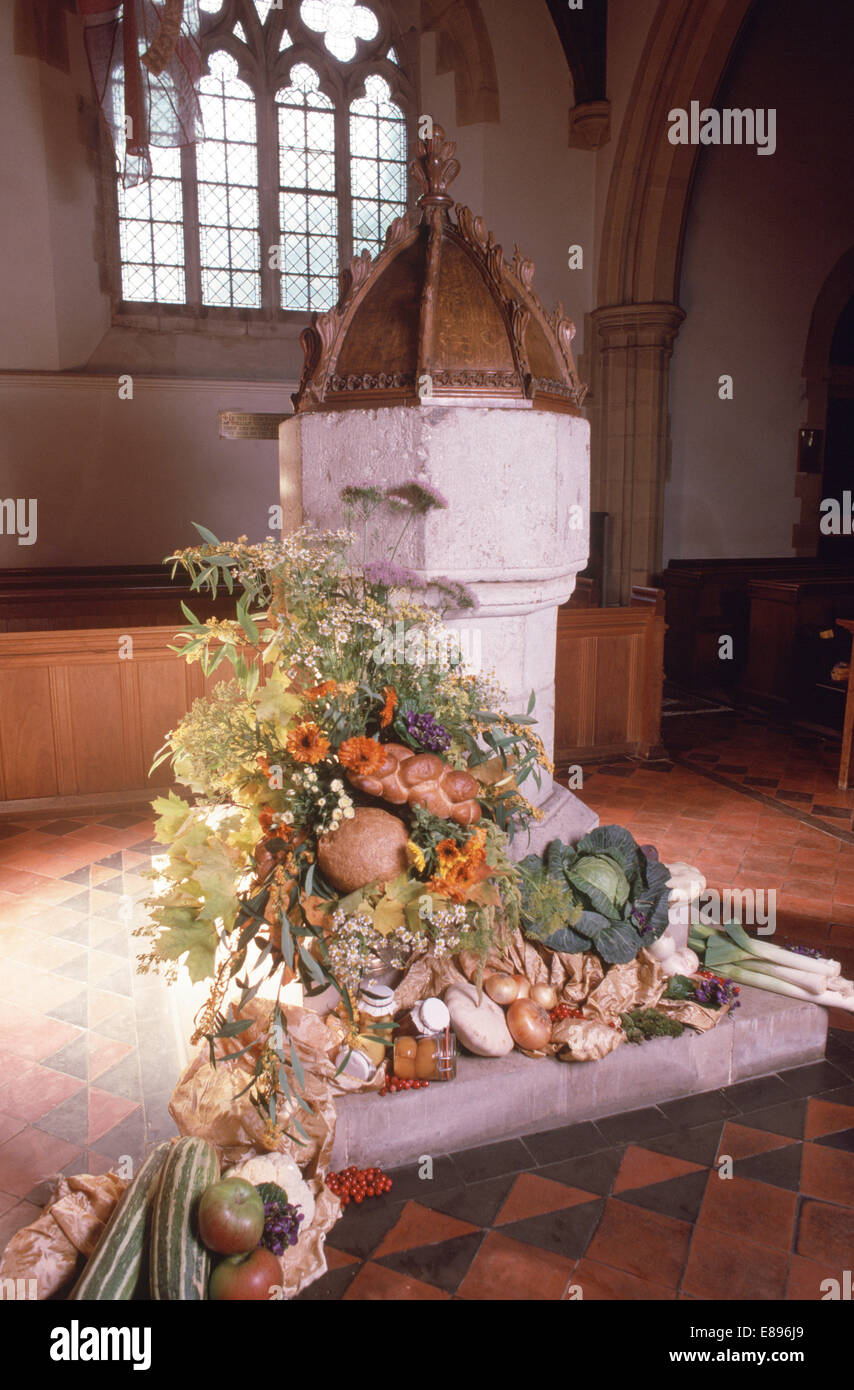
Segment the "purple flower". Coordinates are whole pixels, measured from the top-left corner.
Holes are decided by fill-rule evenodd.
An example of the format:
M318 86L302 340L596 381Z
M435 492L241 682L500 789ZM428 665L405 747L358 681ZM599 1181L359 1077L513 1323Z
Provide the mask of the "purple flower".
M718 1008L723 1007L730 1002L733 1008L740 1007L735 996L736 992L732 984L728 981L716 978L702 979L695 987L694 992L695 998L698 1003Z
M435 720L431 713L418 714L413 711L408 711L405 716L408 735L412 741L428 751L440 753L446 750L450 746L451 738L447 730Z
M305 1216L294 1204L284 1205L280 1202L274 1201L264 1203L265 1223L261 1243L276 1255L281 1256L287 1247L296 1245L300 1234L299 1227Z
M794 953L816 959L822 959L822 953L816 948L800 945L788 945L788 948Z
M364 568L365 579L370 584L390 589L395 588L423 588L423 582L416 573L387 561L375 561L367 564Z

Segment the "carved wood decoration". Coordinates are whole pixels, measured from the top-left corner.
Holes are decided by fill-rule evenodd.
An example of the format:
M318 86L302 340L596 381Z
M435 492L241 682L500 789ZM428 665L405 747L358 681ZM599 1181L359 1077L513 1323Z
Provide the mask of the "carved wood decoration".
M301 337L305 358L301 381L293 399L296 411L420 403L434 398L481 405L517 399L531 401L535 408L579 412L588 388L579 379L571 346L576 329L560 304L549 315L533 287L534 265L516 246L510 263L481 218L453 199L447 190L460 171L455 144L437 124L430 138L417 141L409 170L421 190L417 213L395 219L388 228L384 248L372 261L365 251L342 273L340 298L334 310L315 316Z

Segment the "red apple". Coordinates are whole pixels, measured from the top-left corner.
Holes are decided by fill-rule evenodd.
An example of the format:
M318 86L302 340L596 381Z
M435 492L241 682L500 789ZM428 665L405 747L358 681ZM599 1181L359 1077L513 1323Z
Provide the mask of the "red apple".
M209 1286L209 1299L216 1301L253 1301L268 1300L271 1288L282 1285L282 1270L278 1258L265 1247L259 1246L250 1252L229 1257L219 1262L211 1276Z
M211 1250L221 1254L232 1255L247 1252L257 1246L263 1233L265 1218L263 1199L257 1189L245 1179L237 1177L224 1179L210 1186L203 1192L198 1209L199 1232L204 1243Z

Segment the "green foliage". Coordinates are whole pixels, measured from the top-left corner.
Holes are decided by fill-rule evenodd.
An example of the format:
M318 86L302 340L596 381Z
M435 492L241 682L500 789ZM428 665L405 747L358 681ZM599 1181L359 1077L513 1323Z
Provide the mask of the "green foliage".
M694 998L695 989L694 980L679 973L670 977L663 998L675 1000L689 1000Z
M265 1204L270 1203L276 1203L283 1207L289 1204L289 1199L285 1190L279 1185L273 1182L263 1182L265 1183L255 1184L256 1188Z
M684 1031L684 1025L676 1019L671 1018L661 1011L653 1008L636 1008L621 1015L621 1024L629 1042L637 1044L658 1037L679 1037Z

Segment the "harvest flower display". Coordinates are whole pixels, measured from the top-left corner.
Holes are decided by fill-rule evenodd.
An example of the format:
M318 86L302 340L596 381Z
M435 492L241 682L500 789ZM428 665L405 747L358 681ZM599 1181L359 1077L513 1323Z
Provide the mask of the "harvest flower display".
M271 1144L287 1122L300 1134L299 1098L288 1078L302 1075L278 994L294 978L311 994L333 985L340 991L347 1037L355 1038L355 997L361 977L372 969L402 967L421 953L445 956L468 948L484 954L519 920L519 877L506 852L508 838L540 814L521 795L522 782L550 765L533 727L533 696L525 714L506 716L494 679L466 672L443 628L446 614L473 611L477 600L463 584L440 577L424 579L394 563L400 540L416 516L447 503L434 489L415 481L393 488L349 487L341 494L353 526L326 533L306 524L280 541L224 543L200 526L203 543L169 557L190 572L194 589L235 593L235 619L198 621L190 610L176 650L211 676L226 663L230 668L170 734L155 764L171 758L176 779L195 793L192 802L172 793L155 801L157 839L167 847L143 935L151 939L141 968L163 968L173 979L182 960L193 981L211 979L210 999L198 1017L194 1041L207 1040L213 1062L219 1044L249 1031L248 1007L262 985L272 979L276 999L264 1048L256 1063L249 1097L265 1117ZM368 523L380 507L400 514L403 529L387 560L367 561ZM401 624L407 641L390 648L401 660L389 664L385 633ZM425 650L440 653L436 660L418 660Z

